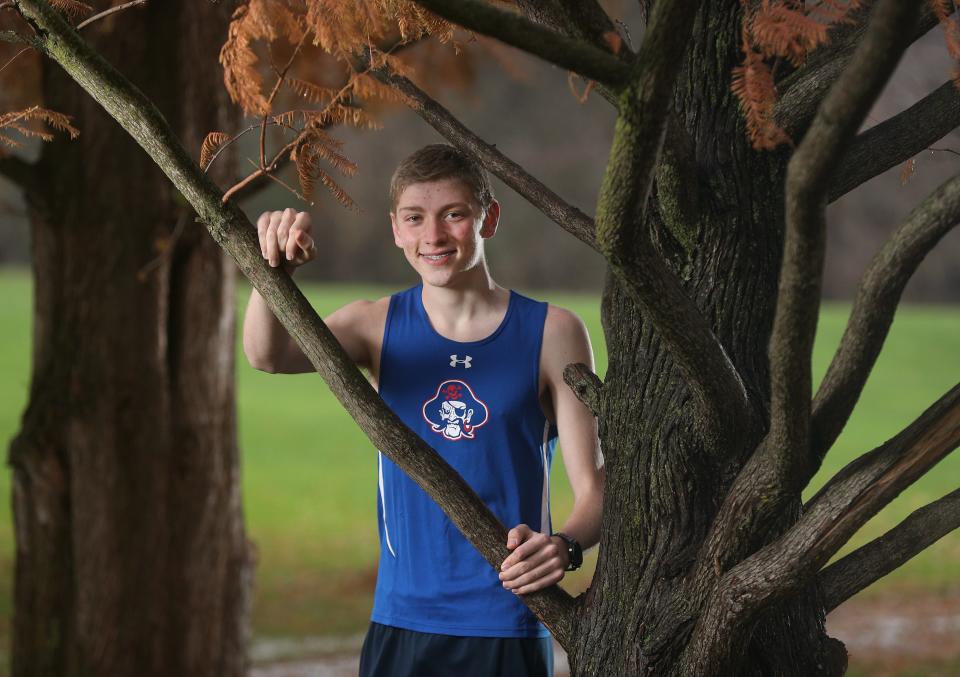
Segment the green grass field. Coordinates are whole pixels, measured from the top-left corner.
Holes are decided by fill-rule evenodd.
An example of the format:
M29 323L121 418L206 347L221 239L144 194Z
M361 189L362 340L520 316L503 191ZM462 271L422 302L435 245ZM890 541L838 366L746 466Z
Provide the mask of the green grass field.
M359 632L365 625L370 608L377 553L375 451L340 408L318 375L269 375L251 370L242 356L238 342L238 399L245 513L249 533L259 548L253 626L258 635L290 635ZM858 409L807 494L854 457L889 438L956 382L960 358L960 307L908 307L902 309ZM0 270L0 323L4 328L0 340L0 438L7 444L17 430L29 386L31 294L27 271ZM871 595L890 586L940 591L960 579L960 533L953 533L866 592ZM947 459L870 522L844 552L883 532L916 508L956 488L960 474L960 452ZM13 549L9 467L0 468L0 657L9 638ZM594 343L599 372L603 375L606 365L597 297L533 292L529 293L575 310L586 320ZM847 306L830 305L823 311L815 358L815 375L821 375L844 327ZM308 286L304 290L322 315L351 299L380 297L387 290L352 286ZM560 524L570 508L570 493L559 460L553 473L554 520ZM566 585L580 589L590 577L590 565ZM238 322L249 293L243 286L238 297Z

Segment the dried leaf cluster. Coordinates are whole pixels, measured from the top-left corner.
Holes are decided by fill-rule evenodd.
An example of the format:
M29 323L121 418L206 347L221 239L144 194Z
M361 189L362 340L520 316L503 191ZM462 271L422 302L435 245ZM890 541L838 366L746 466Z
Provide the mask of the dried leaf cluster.
M318 181L341 203L353 207L353 200L322 166L323 162L346 176L356 172L356 165L340 154L340 144L322 130L337 124L376 129L379 125L362 103L376 102L416 106L407 96L371 75L373 70L410 76L412 69L383 45L398 46L432 35L447 43L453 39L453 26L406 0L248 0L235 10L220 57L229 96L248 114L261 118L261 155L257 173L270 174L284 156L295 162L304 198L309 200ZM289 72L308 45L340 66L346 81L335 86ZM268 124L294 133L294 138L269 162L262 141ZM207 168L218 150L236 138L219 131L208 134L201 150L201 165ZM318 109L273 110L278 91L283 87ZM293 50L285 67L274 62L274 53L285 47ZM267 69L276 80L269 94L263 86Z
M748 134L754 148L771 150L784 143L793 145L791 139L774 121L774 112L778 97L776 86L777 65L784 60L794 67L803 66L811 52L828 42L831 27L850 22L854 12L864 7L866 0L818 0L814 2L799 0L762 0L758 3L741 0L744 11L742 38L743 63L732 70L732 90L738 99L745 116ZM944 28L948 52L960 63L960 25L953 15L954 9L952 0L927 0ZM960 70L955 70L954 79L960 88Z
M852 13L862 7L864 0L820 0L814 3L808 3L801 0L762 0L758 5L741 0L744 12L741 36L744 59L742 64L733 69L732 90L738 99L746 119L748 135L755 149L771 150L784 143L792 144L791 138L774 122L774 111L777 100L776 81L776 65L785 60L795 67L802 67L811 52L828 41L830 28L850 20Z
M30 126L30 123L44 123L57 130L69 133L71 138L76 138L79 134L79 130L72 125L70 116L35 105L23 110L0 114L0 143L10 148L18 148L23 144L11 136L9 132L16 131L25 137L39 138L44 141L49 141L53 140L53 134L45 130ZM0 156L5 151L0 147Z

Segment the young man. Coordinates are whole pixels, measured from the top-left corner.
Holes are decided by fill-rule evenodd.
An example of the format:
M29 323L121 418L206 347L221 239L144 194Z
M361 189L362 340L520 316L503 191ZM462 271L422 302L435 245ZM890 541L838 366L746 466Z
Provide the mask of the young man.
M386 403L462 474L509 530L507 546L512 552L496 573L416 484L378 452L378 513L381 550L372 620L362 651L360 675L481 677L553 675L552 647L548 633L517 596L554 584L582 562L582 550L598 543L603 491L603 468L593 416L563 382L565 365L580 362L594 367L589 338L582 321L567 310L533 300L498 286L489 275L483 244L496 233L501 212L483 168L454 147L438 144L424 147L402 162L391 179L391 222L395 242L422 280L416 287L375 301L355 301L332 313L325 321L350 357L367 372ZM296 373L314 370L254 290L244 322L244 350L252 366L269 372ZM309 214L287 210L262 214L257 225L263 257L291 271L314 258L315 244ZM560 532L553 533L549 512L549 467L558 436L575 498L574 509Z

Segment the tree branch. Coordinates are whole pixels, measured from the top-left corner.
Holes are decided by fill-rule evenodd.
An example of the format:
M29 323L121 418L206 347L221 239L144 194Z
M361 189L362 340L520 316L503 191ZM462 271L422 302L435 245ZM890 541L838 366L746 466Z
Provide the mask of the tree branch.
M489 36L534 55L563 68L571 70L596 81L616 86L625 83L630 76L631 66L609 52L598 48L581 40L568 37L531 21L520 15L495 8L480 0L460 0L454 3L437 0L414 0L417 4L445 19L474 32Z
M771 339L771 409L768 451L780 456L780 479L787 481L801 479L800 471L807 460L812 381L811 360L820 302L825 241L825 214L832 168L844 152L895 68L908 44L900 28L915 16L919 2L893 2L880 0L875 8L868 31L846 70L832 87L818 110L809 130L788 164L786 180L786 232L777 303Z
M180 143L155 106L107 62L94 52L44 0L13 0L24 18L38 30L40 50L64 68L150 155L197 212L214 238L235 260L333 392L375 446L395 462L430 495L495 569L508 556L505 528L453 468L412 431L385 405L287 274L268 265L261 256L254 228L234 202L221 203L219 189L200 169ZM562 589L555 586L521 598L540 617L562 644L570 646L570 622L577 603Z
M832 162L842 153L893 70L908 42L897 33L905 21L909 21L919 1L880 0L874 10L869 29L847 68L827 94L809 130L788 164L786 187L786 234L776 310L770 344L771 378L770 431L736 476L701 548L691 582L691 595L700 600L712 590L717 577L762 544L772 523L801 492L810 466L809 451L811 396L811 356L819 306L824 251L826 198ZM726 670L735 650L730 639L714 634L715 628L702 627L697 631L706 644L690 652L690 669L700 674L707 668ZM710 612L721 615L732 612L715 609Z
M857 593L899 567L943 537L960 526L960 488L943 497L915 511L897 526L822 570L818 576L823 602L828 613Z
M727 571L718 581L692 631L680 672L685 675L726 674L736 663L735 642L744 635L741 630L753 622L764 608L798 591L865 522L960 444L960 387L958 383L906 429L882 446L860 457L843 469L806 504L801 518L784 535Z
M960 222L960 177L954 177L943 184L914 209L905 221L884 244L863 274L845 332L813 402L810 455L811 465L806 477L807 482L819 467L826 453L838 437L854 408L885 341L904 288L923 259L948 232Z
M654 248L646 229L641 226L668 120L674 82L682 61L682 52L689 38L697 3L690 0L655 5L638 59L638 73L620 95L619 112L609 159L601 188L596 219L598 245L614 271L655 326L687 380L702 413L701 426L706 447L714 451L723 447L725 440L735 439L744 428L750 411L745 388L736 370L706 319L684 291L679 281Z
M595 0L518 0L517 5L528 18L538 23L548 26L572 38L584 40L605 52L611 48L610 37L620 35L616 27L604 10ZM603 84L598 84L596 89L608 102L615 106L617 102L616 92ZM625 42L622 41L617 55L630 61L635 56Z
M780 94L775 111L775 122L797 141L802 137L825 95L847 66L867 29L867 23L874 3L868 2L860 9L854 11L852 23L840 25L830 31L831 41L810 54L804 66L791 74L777 85ZM939 21L925 2L913 24L913 30L904 32L910 45L935 27Z
M526 16L532 20L551 27L564 34L587 41L596 47L605 51L610 49L608 38L610 33L619 34L614 23L596 0L517 0L517 5ZM632 55L627 45L622 44L619 54Z
M580 401L590 409L594 416L598 418L602 416L603 396L603 385L598 376L586 365L582 363L575 363L566 366L563 373L564 380Z
M828 200L832 202L870 179L916 155L960 125L960 92L952 81L947 81L932 93L902 112L858 135L839 168L835 171L831 183Z
M566 202L491 144L487 143L461 123L456 117L407 78L373 69L372 74L382 82L392 86L419 105L413 110L449 141L475 158L507 185L560 226L589 246L596 249L593 220L581 211Z
M7 155L5 156L0 156L0 176L8 180L22 190L29 191L37 186L39 179L35 165L22 159L14 155Z

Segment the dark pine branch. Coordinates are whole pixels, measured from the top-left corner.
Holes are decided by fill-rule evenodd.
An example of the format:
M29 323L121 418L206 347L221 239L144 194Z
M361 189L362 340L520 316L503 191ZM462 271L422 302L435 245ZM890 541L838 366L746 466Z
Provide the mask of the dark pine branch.
M370 73L383 82L392 86L419 105L414 110L452 144L470 154L507 185L556 223L583 242L596 250L593 220L577 208L566 202L491 144L487 144L446 109L407 78L394 74L387 74L379 69Z
M638 73L621 94L611 152L601 188L596 219L598 246L630 293L657 329L688 382L702 414L700 418L706 447L715 453L740 435L749 416L749 404L744 386L736 370L705 317L685 293L679 281L656 251L645 229L641 226L669 116L673 87L690 33L697 3L691 0L656 4L638 59Z
M947 81L933 92L912 106L857 136L840 167L834 173L830 188L828 201L832 202L877 175L907 160L928 147L960 125L960 92L952 81Z
M24 18L37 30L40 51L63 67L149 154L196 211L214 238L235 260L338 399L375 446L393 460L432 497L468 539L495 569L507 556L506 529L454 469L391 411L382 401L287 274L269 266L261 256L254 227L233 201L222 203L220 190L202 171L179 142L159 111L146 97L92 49L44 0L13 0ZM556 585L546 590L521 597L564 645L570 646L570 622L577 603Z
M480 0L459 0L455 2L446 2L442 0L414 0L418 5L449 21L472 31L491 37L593 80L615 86L624 84L630 76L631 66L612 54L580 39L574 39L532 21L521 15L496 8Z
M896 569L952 531L960 527L960 488L915 511L894 528L823 569L817 577L825 608L828 613L851 597Z
M826 96L810 129L788 164L786 198L786 233L778 299L770 345L771 375L770 431L740 471L722 505L701 550L693 580L694 595L707 595L718 575L760 546L769 526L805 486L811 464L809 454L811 398L811 356L819 306L825 239L825 208L831 168L850 141L908 44L897 30L915 11L918 0L908 3L887 0L878 3L870 27L849 66Z
M905 221L893 234L873 259L862 277L847 326L838 348L814 399L811 430L811 464L806 479L810 479L839 435L852 412L885 341L904 288L923 259L948 232L960 222L960 177L954 177L943 184L914 209Z
M850 538L868 520L960 444L960 387L959 383L927 410L905 430L880 447L858 458L838 473L806 505L799 521L774 542L762 548L723 574L708 599L690 637L681 671L685 675L729 674L735 671L737 642L764 609L798 590L815 576L817 572Z
M826 93L848 65L867 29L867 25L874 3L869 2L851 15L852 23L837 25L830 33L830 41L810 54L804 66L791 74L777 85L780 96L775 111L775 122L797 141L802 137ZM939 21L925 2L917 18L911 22L912 29L903 34L911 44L935 27Z

